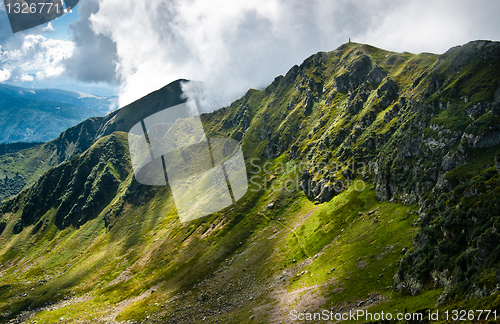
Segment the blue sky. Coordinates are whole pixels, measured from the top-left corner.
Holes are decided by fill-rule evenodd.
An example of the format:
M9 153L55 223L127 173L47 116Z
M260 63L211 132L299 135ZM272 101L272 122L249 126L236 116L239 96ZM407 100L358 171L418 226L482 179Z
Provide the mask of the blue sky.
M221 0L80 0L73 13L65 15L47 24L12 35L5 11L0 9L0 81L28 87L58 87L92 93L116 91L121 107L179 78L203 81L210 84L211 106L202 109L211 110L227 104L244 94L250 88L262 88L269 84L277 75L284 74L292 67L318 51L331 51L350 39L356 42L369 44L392 51L444 53L448 48L479 39L500 40L500 0L457 0L452 2L443 0L360 0L356 1L338 0L265 0L243 1Z

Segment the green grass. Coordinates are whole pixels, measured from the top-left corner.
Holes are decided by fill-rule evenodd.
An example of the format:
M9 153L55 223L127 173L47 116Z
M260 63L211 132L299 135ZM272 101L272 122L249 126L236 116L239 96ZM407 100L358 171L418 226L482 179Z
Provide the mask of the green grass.
M425 124L436 123L451 129L462 130L470 124L464 108L470 107L451 97L452 88L476 92L471 101L492 97L490 83L496 70L479 69L476 80L461 82L457 79L476 70L478 63L448 79L443 77L452 59L431 54L392 53L366 45L350 43L333 52L324 53L325 61L308 68L288 85L282 79L265 90L252 90L226 108L201 116L208 137L235 137L238 132L244 133L242 144L248 172L252 171L251 159L256 157L259 167L269 162L270 170L252 173L259 191L251 190L236 204L211 215L185 223L179 221L169 187L148 187L135 184L129 160L122 165L116 162L117 156L106 155L108 147L128 157L127 133L118 132L102 138L86 152L77 156L70 162L76 168L94 167L100 158L107 159L96 171L97 175L109 170L120 182L115 194L84 224L60 228L54 221L57 205L51 206L40 219L44 225L34 234L36 223L28 224L20 234L12 234L12 226L21 216L26 192L19 196L20 210L2 215L9 225L0 236L0 313L10 311L12 317L24 310L62 301L65 296L87 297L84 301L52 311L44 310L36 315L37 322L92 321L108 313L122 302L132 302L118 312L117 320L143 320L152 313L197 314L195 308L201 305L209 309L217 309L216 301L224 296L235 299L252 294L253 299L232 305L230 313L209 316L212 321L246 323L253 314L256 321L268 322L273 314L269 311L255 312L255 308L267 306L285 311L301 305L297 297L286 304L278 296L316 296L324 309L356 305L372 294L383 299L366 309L373 312L415 311L433 307L443 290L428 287L414 297L392 291L393 278L403 257L402 248L413 254L413 240L420 227L413 227L420 206L377 201L375 190L370 190L374 175L370 173L365 187L358 192L352 186L326 203L317 205L296 188L302 174L293 164L305 163L315 180L325 176L313 166L323 162L339 162L345 149L343 167L334 175L336 179L346 179L342 172L350 161L366 158L363 152L379 158L397 174L399 180L410 182L411 171L403 169L405 164L417 162L421 157L404 158L398 155L398 144L410 130L414 139L422 135L411 127L421 117L419 108L434 71L443 83L440 102L454 102L452 106L425 118ZM346 72L362 55L368 55L372 63L383 67L399 83L400 95L417 103L386 123L383 116L394 104L382 111L375 85L367 85L368 97L359 111L350 114L350 94L334 93L335 77ZM496 185L498 176L493 176L493 155L500 153L497 147L486 150L468 152L467 163L448 173L446 178L454 185L468 183L483 187ZM1 156L8 174L32 167L33 175L43 171L44 151L27 151ZM498 307L498 294L484 299L446 304L439 309L455 307ZM304 100L310 78L323 84L324 94L312 92L317 98L310 111L304 112ZM117 115L117 129L127 130L134 112L130 107ZM497 120L484 115L477 119L477 131L481 132ZM354 140L355 126L369 114L374 119ZM496 275L492 270L483 272L480 283L492 285ZM278 147L279 153L269 159L263 156L271 143ZM444 207L453 196L445 193L441 200L428 193L424 197L435 199ZM488 200L489 195L463 201L467 207ZM206 291L214 294L200 304L197 296ZM273 280L288 272L291 277L273 286ZM145 102L149 109L160 102L151 96ZM320 149L327 137L340 142ZM291 159L290 146L296 144L298 157ZM289 180L295 187L284 191L282 184ZM425 169L433 162L426 157L422 164ZM229 285L238 286L233 290L226 290ZM351 145L341 146L351 139ZM329 106L325 103L333 95ZM427 103L437 98L430 96ZM274 208L267 208L274 201Z

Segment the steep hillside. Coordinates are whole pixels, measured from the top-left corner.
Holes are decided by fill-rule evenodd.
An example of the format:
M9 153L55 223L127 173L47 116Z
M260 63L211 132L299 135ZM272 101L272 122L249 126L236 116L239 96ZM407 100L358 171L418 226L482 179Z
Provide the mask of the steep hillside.
M500 42L477 41L453 48L442 55L388 52L368 45L348 43L331 52L314 54L263 90L251 90L227 107L201 117L208 137L231 137L242 143L249 181L249 192L235 205L203 218L181 224L168 186L143 186L136 181L131 170L126 132L139 120L159 110L183 101L178 81L106 117L90 119L62 134L59 138L32 152L22 151L28 160L39 154L39 161L51 160L54 166L30 186L0 207L0 321L106 323L125 320L156 323L233 322L293 322L290 312L363 310L388 313L418 312L426 315L428 309L500 309L500 275L498 203L500 199ZM26 161L18 154L17 166Z
M128 131L135 123L161 109L184 102L180 85L184 80L178 80L151 94L103 117L96 117L90 118L64 131L54 139L37 148L28 149L23 151L0 155L0 178L19 176L23 179L23 183L29 185L51 167L56 166L71 159L75 155L83 153L95 143L98 139L115 131ZM23 187L16 186L15 189L7 190L0 186L0 205L4 199L20 192Z
M0 143L8 143L12 142L29 141L37 142L51 140L58 136L60 132L90 117L101 114L98 112L87 108L79 107L59 102L43 101L30 99L26 99L0 92Z

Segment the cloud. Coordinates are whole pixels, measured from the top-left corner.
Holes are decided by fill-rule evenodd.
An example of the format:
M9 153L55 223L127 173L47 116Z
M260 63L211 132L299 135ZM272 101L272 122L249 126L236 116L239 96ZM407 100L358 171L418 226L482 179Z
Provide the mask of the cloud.
M55 29L52 24L51 22L48 22L46 26L42 28L42 32L48 33L50 32L54 32L55 30Z
M362 0L358 1L336 0L315 0L306 2L297 0L214 1L194 0L88 0L80 4L80 20L71 26L76 47L73 57L65 61L68 72L79 80L121 82L120 104L124 105L179 78L208 82L203 92L211 97L206 100L205 112L226 105L243 94L247 89L264 87L280 74L284 74L295 64L300 64L306 57L319 51L331 51L349 39L397 51L430 52L443 52L450 47L480 38L499 39L500 21L494 16L499 10L499 2L482 0L474 3L469 1L415 0L405 2Z
M497 14L500 10L500 2L487 0L470 1L462 0L453 2L434 0L420 0L418 1L410 1L403 6L399 6L390 11L385 12L383 18L377 26L368 30L364 34L359 36L359 41L371 43L376 46L396 51L407 51L417 53L426 52L443 53L452 47L466 43L470 41L479 39L500 40L500 21Z
M69 76L80 81L89 82L98 82L117 83L120 78L120 74L116 73L116 62L118 59L116 55L116 46L112 39L98 33L93 29L92 18L99 10L99 4L97 0L88 0L84 1L80 1L79 10L80 19L70 24L69 27L72 32L72 41L75 45L75 49L72 56L63 61L63 65ZM117 21L121 21L124 18L116 17Z

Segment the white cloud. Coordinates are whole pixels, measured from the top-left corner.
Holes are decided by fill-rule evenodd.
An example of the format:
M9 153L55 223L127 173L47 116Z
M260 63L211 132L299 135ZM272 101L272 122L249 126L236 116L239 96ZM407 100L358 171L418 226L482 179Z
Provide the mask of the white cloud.
M46 26L41 29L41 32L46 32L44 33L53 32L55 31L55 29L52 24L52 22L48 22Z
M4 69L0 70L0 82L4 82L8 80L11 76L11 71L7 69Z
M77 56L67 68L82 79L93 80L121 80L120 104L124 105L179 78L209 82L209 92L215 96L209 100L214 105L205 110L229 103L251 87L262 87L270 83L275 76L286 73L289 68L316 52L333 50L350 38L354 41L367 43L390 50L419 52L428 51L441 53L450 47L480 38L500 39L500 21L495 16L499 10L500 3L493 0L468 1L414 0L404 2L363 0L358 1L336 0L257 0L253 1L157 0L144 1L128 0L88 0L80 6L82 20L72 27L77 36ZM77 63L92 57L93 64L85 64L85 70Z
M367 42L379 47L397 51L407 51L417 53L425 52L442 53L454 46L463 44L472 40L481 39L500 40L500 20L498 20L498 12L500 12L500 2L484 0L472 1L455 1L451 2L435 0L414 0L385 13L383 18L378 25L359 37L359 42Z
M21 80L19 81L25 81L29 82L34 81L34 79L32 75L24 74L22 75L21 75L19 79Z

